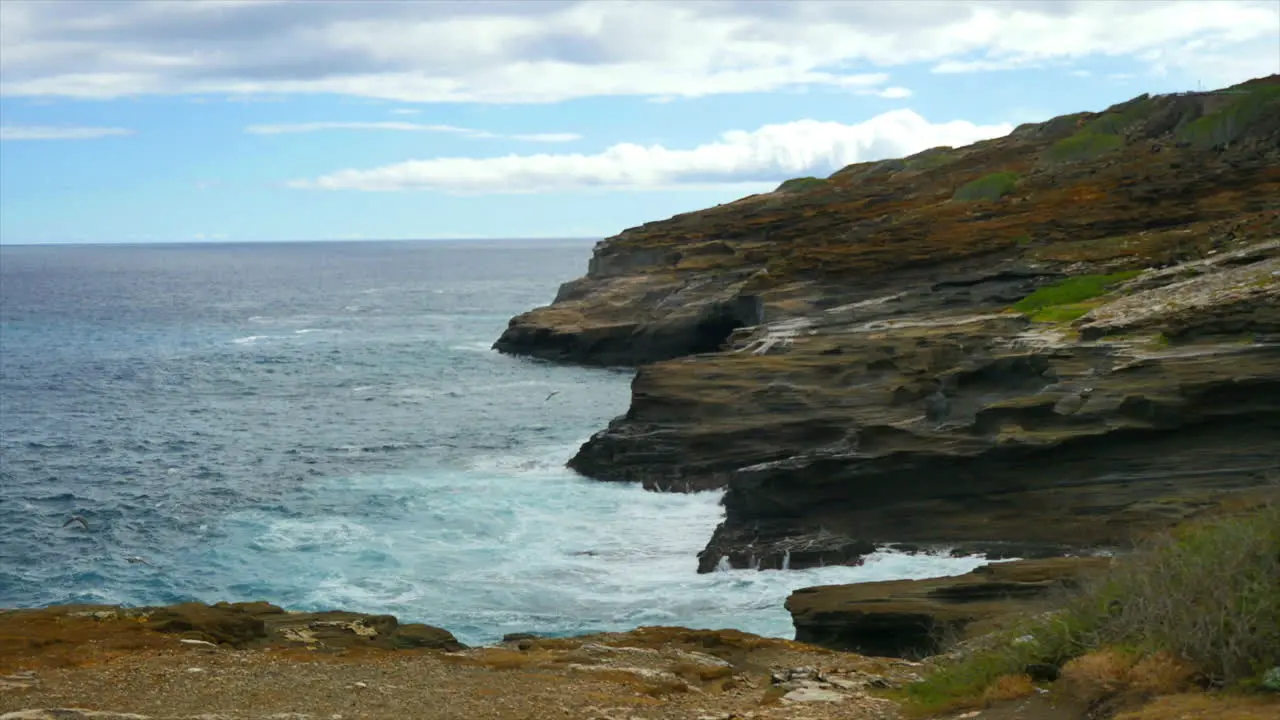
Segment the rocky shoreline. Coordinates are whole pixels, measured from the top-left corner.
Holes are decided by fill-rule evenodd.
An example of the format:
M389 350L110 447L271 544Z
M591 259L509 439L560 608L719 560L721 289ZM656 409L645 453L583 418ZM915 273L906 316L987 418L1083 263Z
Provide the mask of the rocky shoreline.
M723 488L726 516L698 558L698 569L791 569L858 562L879 547L1022 558L957 577L806 588L787 599L800 643L731 631L648 628L576 638L509 637L499 647L467 648L446 630L378 614L290 612L264 602L137 608L82 606L0 611L0 720L319 718L717 718L898 719L898 706L881 692L918 680L927 668L914 659L937 651L939 637L978 634L1109 561L1092 555L1207 512L1272 498L1280 485L1280 193L1280 75L1221 92L1137 98L1099 113L1081 113L1019 128L1006 138L844 168L831 176L631 229L597 244L586 276L562 286L552 304L513 318L495 349L547 361L636 368L630 409L584 444L568 465L587 477L677 492ZM997 699L981 717L1084 718L1048 708L1033 694L1008 715Z
M991 557L1046 557L1126 546L1137 537L1222 505L1273 491L1280 472L1280 280L1280 75L1221 92L1136 98L1099 113L1081 113L1021 127L1005 138L844 168L830 177L631 229L597 244L586 276L562 286L553 304L515 317L494 347L503 352L562 362L636 366L630 409L586 442L568 466L596 480L638 482L657 492L725 488L726 517L698 558L701 573L722 567L767 569L855 563L878 546L899 544L982 552Z
M441 628L398 622L395 617L344 612L293 613L263 602L136 608L76 606L0 611L0 717L4 720L310 720L407 718L469 720L561 717L588 720L775 718L890 720L897 717L897 703L879 696L879 691L920 679L920 663L871 658L733 631L655 627L570 638L513 636L493 647L466 648Z

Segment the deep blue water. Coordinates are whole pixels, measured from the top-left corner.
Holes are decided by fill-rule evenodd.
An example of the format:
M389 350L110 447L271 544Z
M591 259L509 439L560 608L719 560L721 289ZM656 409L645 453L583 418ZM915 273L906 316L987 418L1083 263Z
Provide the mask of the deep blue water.
M560 282L580 275L591 252L588 241L487 241L20 247L0 247L0 608L78 602L138 604L263 599L297 609L340 608L393 614L446 627L466 642L487 642L513 630L570 633L658 624L737 628L786 637L792 631L781 601L792 588L821 583L964 572L979 561L881 555L861 568L695 575L695 556L721 516L717 494L666 495L578 478L562 467L578 445L628 406L629 373L561 367L499 355L488 349L512 315L550 300ZM89 528L62 525L73 514L85 517Z

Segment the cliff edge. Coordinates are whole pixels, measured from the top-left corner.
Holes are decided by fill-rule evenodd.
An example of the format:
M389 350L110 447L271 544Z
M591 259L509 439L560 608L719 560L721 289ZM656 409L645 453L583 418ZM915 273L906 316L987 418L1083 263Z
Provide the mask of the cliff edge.
M993 557L1056 555L1072 549L1117 545L1245 493L1263 492L1280 478L1280 237L1280 75L1218 91L1136 98L1098 113L1080 113L1018 128L1007 137L845 168L828 177L789 181L774 192L628 230L597 245L587 276L562 287L555 303L514 318L495 347L504 352L582 364L638 365L630 410L584 444L569 466L599 480L638 481L655 490L726 488L726 518L700 557L700 566L773 568L856 562L876 545L899 542L984 552Z

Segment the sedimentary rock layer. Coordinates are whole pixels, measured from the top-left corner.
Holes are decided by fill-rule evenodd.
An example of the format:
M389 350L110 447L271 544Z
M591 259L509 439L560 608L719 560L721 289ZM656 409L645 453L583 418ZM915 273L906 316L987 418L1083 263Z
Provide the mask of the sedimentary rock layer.
M936 653L943 639L959 637L972 626L982 628L1002 618L1029 612L1045 602L1051 591L1076 584L1082 574L1108 567L1109 558L1072 557L1000 563L983 566L966 575L918 580L901 580L806 588L795 591L785 604L793 616L797 640L835 649L874 655L901 657L921 657Z
M563 286L555 303L515 318L495 347L507 352L578 363L638 366L629 410L588 441L569 465L589 477L675 491L726 488L726 518L699 558L703 572L722 566L772 568L856 562L878 543L909 542L1025 557L1059 554L1073 548L1120 544L1240 493L1266 489L1280 476L1280 178L1280 75L1220 92L1138 98L1105 111L1062 117L961 149L937 148L911 157L850 166L823 180L787 183L777 191L629 230L598 245L586 277Z

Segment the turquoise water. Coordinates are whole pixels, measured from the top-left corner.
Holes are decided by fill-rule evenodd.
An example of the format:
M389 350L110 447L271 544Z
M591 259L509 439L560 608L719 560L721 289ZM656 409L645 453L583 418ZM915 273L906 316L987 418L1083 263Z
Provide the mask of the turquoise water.
M448 628L466 643L488 642L515 630L563 634L658 624L735 628L782 637L792 633L782 602L791 589L816 584L965 572L982 561L880 554L861 567L782 572L735 571L698 576L695 557L721 516L718 493L668 495L581 479L562 467L579 444L628 406L630 373L565 367L498 355L488 349L512 315L550 300L559 283L582 274L591 249L586 241L489 241L0 248L0 608L78 602L138 604L263 599L292 608L383 612ZM62 526L73 515L83 516L89 527Z

